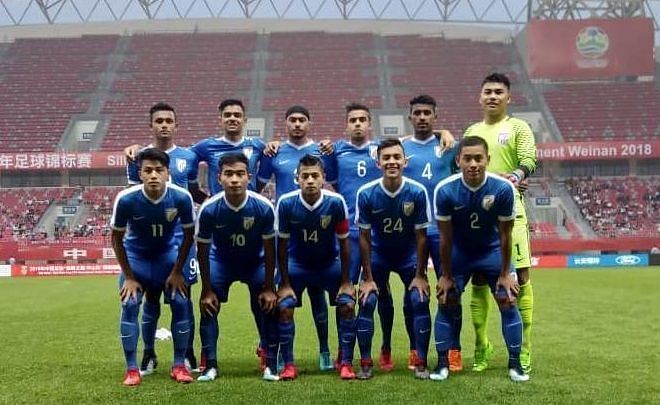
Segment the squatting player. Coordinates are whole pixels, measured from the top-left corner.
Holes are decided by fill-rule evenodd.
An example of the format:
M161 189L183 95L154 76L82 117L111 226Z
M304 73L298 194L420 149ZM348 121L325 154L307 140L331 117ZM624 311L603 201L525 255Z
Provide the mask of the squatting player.
M178 125L176 113L171 105L164 103L155 103L150 110L150 128L153 142L145 148L155 148L168 154L170 158L169 173L171 182L176 185L189 190L194 196L197 190L197 164L195 155L189 150L176 145L175 141ZM143 314L141 321L142 338L144 345L144 351L139 373L143 376L152 374L157 366L157 356L155 350L155 336L161 311L160 298L163 290L146 288L144 294ZM190 287L197 282L197 266L195 257L196 251L193 245L190 251L183 270L190 296ZM190 301L191 325L190 339L186 355L186 360L190 368L197 369L197 363L193 349L195 324L192 303ZM129 160L127 167L128 185L134 185L141 183L139 166L135 160ZM178 240L183 240L183 232L180 228L177 232Z
M284 368L280 375L281 379L295 379L298 373L294 363L293 344L295 333L294 308L301 305L295 297L299 297L306 288L313 287L329 292L331 304L337 305L338 331L341 354L339 372L342 379L355 379L355 374L352 367L353 348L355 341L355 304L354 289L348 277L349 246L347 241L349 230L347 206L341 195L322 189L324 182L324 170L322 161L317 156L305 155L299 162L297 170L297 180L301 189L283 195L277 203L276 214L278 241L278 268L281 278L279 291L279 330L281 354L285 364Z
M138 368L136 354L139 334L138 315L144 289L164 290L172 310L173 323L174 361L170 376L177 381L187 383L193 380L185 364L185 356L190 334L190 304L182 270L192 244L194 220L193 199L186 190L169 183L169 155L151 147L138 155L142 184L131 187L119 193L115 201L111 221L112 231L112 245L121 268L120 283L120 296L122 303L120 332L127 368L124 384L131 386L140 384L141 378ZM179 242L176 232L179 227L183 228L183 242Z
M371 345L374 331L373 316L378 299L377 292L382 289L386 290L390 272L398 273L406 290L404 294L404 316L409 335L414 337L415 347L423 344L425 333L427 346L430 329L430 320L412 319L414 312L423 312L416 307L425 306L428 310L428 298L424 304L422 293L411 285L417 269L426 274L428 251L426 229L430 224L430 206L426 190L423 185L403 176L403 171L406 164L405 151L400 141L396 139L384 139L377 149L378 165L382 172L382 177L366 184L358 190L355 220L360 229L360 248L363 273L363 282L360 288L360 306L357 325L357 336L361 354L361 368L357 378L364 379L371 378L373 363L371 357ZM418 362L415 369L416 377L424 379L429 377L426 365ZM427 330L423 330L421 334L410 326L424 322L428 323Z
M520 351L522 336L522 325L515 298L519 289L511 264L511 232L515 216L514 205L515 188L511 182L498 176L485 172L489 160L487 143L481 137L467 137L460 143L458 162L462 173L451 176L438 184L434 193L435 216L442 235L440 243L442 266L442 276L438 279L437 290L439 306L435 324L436 347L439 354L438 365L429 377L433 380L445 380L449 374L448 351L451 345L454 312L458 311L462 292L472 276L479 275L484 279L498 302L502 320L502 330L509 354L509 377L516 382L528 381L529 377L522 369L520 362Z
M220 181L223 191L210 198L201 206L196 226L196 238L198 245L198 258L203 285L200 300L201 315L200 328L203 356L206 360L205 370L197 381L212 381L218 376L217 343L219 332L217 319L221 304L227 302L230 288L235 281L247 284L250 294L250 304L262 342L267 342L269 363L264 368L264 380L277 380L276 370L277 352L277 321L273 313L277 300L273 281L275 270L275 249L274 208L268 199L247 189L250 180L249 161L243 153L230 153L222 156L219 163Z
M310 138L311 121L308 109L303 106L293 105L285 113L285 122L288 138L286 142L280 145L274 156L263 156L258 173L257 190L261 191L272 176L275 180L276 194L277 201L284 194L298 189L297 176L296 172L301 158L307 154L321 156L319 145ZM334 369L331 359L328 342L328 309L324 291L314 286L310 286L307 290L310 300L313 317L319 342L319 368L323 371L329 371ZM326 176L327 182L335 182L332 174ZM328 157L322 157L325 167L331 166L326 162Z
M483 112L483 121L472 125L466 130L464 137L479 136L487 142L491 158L488 168L490 172L505 176L518 187L536 169L536 151L534 137L530 128L524 121L507 115L507 109L511 98L510 91L510 82L506 74L494 73L483 79L480 96L480 102ZM523 324L523 344L521 352L521 363L526 372L531 371L531 334L533 307L533 292L529 272L531 260L528 226L523 195L517 191L515 196L516 206L516 215L512 236L512 255L520 286L518 304ZM473 279L472 301L471 306L473 323L475 328L476 341L474 370L479 371L486 369L493 350L487 336L487 324L490 302L486 281L481 276Z

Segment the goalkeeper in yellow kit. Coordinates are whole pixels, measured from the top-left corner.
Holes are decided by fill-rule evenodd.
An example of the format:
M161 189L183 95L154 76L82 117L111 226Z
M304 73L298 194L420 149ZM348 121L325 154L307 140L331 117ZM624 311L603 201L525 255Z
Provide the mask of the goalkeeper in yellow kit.
M479 136L487 142L490 155L489 171L507 177L518 189L519 184L532 174L536 167L536 150L534 136L528 124L521 120L507 115L507 110L510 99L510 82L506 74L494 73L483 79L480 96L480 102L483 112L483 121L471 125L463 136ZM533 307L533 292L529 274L531 259L528 225L523 195L517 191L515 198L515 211L516 215L512 236L512 260L517 273L520 290L517 300L523 324L523 340L520 358L523 369L528 373L531 369L531 331ZM487 368L489 359L493 352L493 348L487 337L487 321L491 303L489 287L484 279L473 278L471 311L476 337L475 357L473 367L473 371L482 371Z

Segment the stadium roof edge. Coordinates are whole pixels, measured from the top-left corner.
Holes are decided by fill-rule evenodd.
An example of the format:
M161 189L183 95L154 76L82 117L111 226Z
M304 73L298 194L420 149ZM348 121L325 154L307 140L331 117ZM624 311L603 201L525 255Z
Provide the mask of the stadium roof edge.
M111 22L75 23L62 23L50 25L41 24L0 27L0 42L11 42L19 38L64 37L75 37L83 35L129 35L145 33L242 32L261 32L321 31L343 33L370 32L385 35L413 34L439 36L497 42L507 41L516 33L512 28L485 24L429 22L402 20L348 20L326 19L305 20L261 19L205 19L139 20Z

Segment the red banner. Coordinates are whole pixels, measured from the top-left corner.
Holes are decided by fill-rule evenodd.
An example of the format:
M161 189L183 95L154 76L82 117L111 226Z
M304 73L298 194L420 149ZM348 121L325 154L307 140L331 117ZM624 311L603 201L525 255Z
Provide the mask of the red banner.
M618 141L596 142L549 143L537 145L537 156L539 160L570 160L574 161L581 160L647 159L656 158L660 158L660 140L643 141Z
M654 32L652 20L648 18L622 18L617 19L551 20L532 20L528 25L528 61L529 73L532 78L567 79L581 79L612 78L618 76L653 76L655 67L653 56Z
M45 264L41 265L11 265L11 271L12 277L35 276L55 276L88 275L119 274L121 267L117 264Z
M532 257L532 266L536 268L563 268L567 267L568 257L564 255L559 256L551 255L546 256L542 256Z
M98 152L76 153L54 152L47 153L43 152L28 152L24 153L0 153L0 170L65 170L69 169L73 170L84 169L114 169L119 168L124 169L126 166L126 161L123 152Z

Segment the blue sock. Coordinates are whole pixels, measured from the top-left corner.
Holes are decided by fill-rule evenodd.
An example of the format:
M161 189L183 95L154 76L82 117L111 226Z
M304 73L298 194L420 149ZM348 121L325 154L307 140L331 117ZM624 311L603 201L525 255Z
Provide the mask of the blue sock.
M391 351L391 341L394 317L394 307L392 295L388 293L382 293L378 297L377 303L378 307L378 313L381 321L382 337L382 348L388 351ZM371 318L373 321L373 314Z
M415 350L417 351L418 357L425 365L429 346L431 331L431 320L429 306L429 298L422 295L416 288L409 292L413 311L413 325L415 340Z
M452 311L455 307L440 306L436 315L434 326L435 340L435 344L438 355L438 366L443 367L448 367L448 351L451 346L451 341L453 333L452 328L453 328L452 321L453 318Z
M120 335L126 363L127 369L138 369L137 358L136 354L138 342L139 334L138 319L139 309L142 299L142 294L140 291L137 295L137 299L130 298L127 303L122 303L122 306L120 318Z
M174 360L173 364L176 366L184 364L185 356L190 338L190 325L189 300L188 298L177 292L170 303L172 311L172 318L174 327L172 331L174 346Z
M410 291L406 290L404 294L404 299L403 310L405 327L409 338L409 349L411 350L415 349L415 334L413 322L414 321L414 317Z
M142 340L143 340L145 352L154 352L155 338L158 322L161 312L160 302L152 303L145 301L143 305L143 313L141 323Z
M325 292L323 289L315 288L308 288L308 295L310 299L311 307L319 343L319 352L329 352L328 337L328 308L325 296Z
M505 342L507 346L509 355L509 368L520 368L520 352L522 341L522 321L519 310L516 306L510 306L505 309L500 308L502 322L502 330Z
M455 308L457 309L453 311L452 322L452 331L451 344L450 348L454 350L461 350L460 338L462 326L462 305L458 304Z
M217 361L217 343L219 335L219 327L216 313L214 316L209 316L205 313L202 313L200 320L200 337L202 345L202 352L207 360Z
M258 300L258 292L250 291L250 306L258 333L259 337L259 348L267 348L267 340L263 329L264 325L264 315L259 305Z
M352 317L348 319L340 319L341 329L341 364L352 364L356 334L355 329L356 325L356 321L355 317Z
M289 364L294 362L293 349L293 345L295 334L295 325L293 321L287 322L279 321L279 343L280 347L281 355L285 364Z
M370 293L367 298L364 304L361 301L359 307L356 330L358 344L360 351L361 359L371 359L371 350L374 331L374 312L379 299L375 293Z
M195 320L193 304L191 299L188 299L188 309L190 324L189 322L189 327L190 333L186 352L187 352L186 356L190 355L194 355L194 351L195 329Z
M262 319L262 326L261 330L263 331L265 339L265 346L263 346L266 350L266 365L270 368L271 372L276 373L278 369L277 360L279 344L279 327L277 317L272 314L263 314Z

